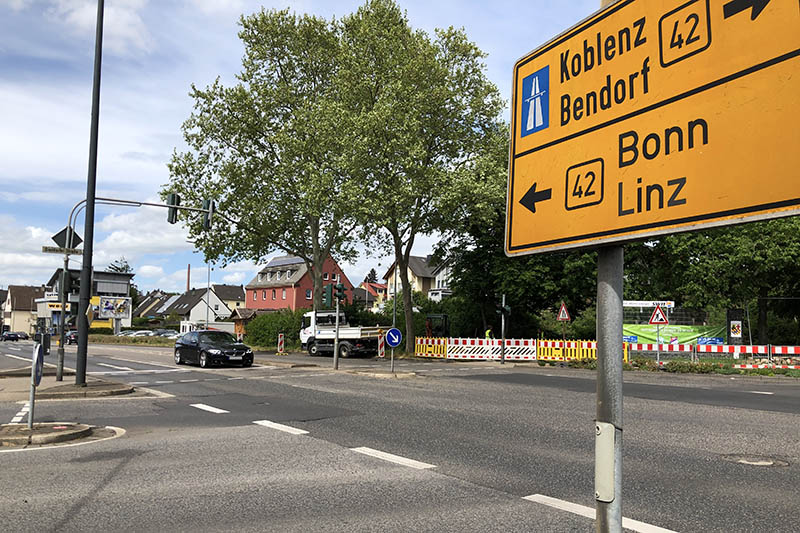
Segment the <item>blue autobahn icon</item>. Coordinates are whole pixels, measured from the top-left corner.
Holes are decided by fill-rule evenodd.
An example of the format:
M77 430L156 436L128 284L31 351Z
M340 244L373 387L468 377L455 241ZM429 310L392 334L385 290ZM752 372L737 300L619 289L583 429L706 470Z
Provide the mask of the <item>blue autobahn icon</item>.
M549 126L549 107L548 103L549 83L549 66L547 66L524 78L522 82L522 99L521 103L522 107L521 120L521 138L538 131L545 129Z
M402 338L402 334L400 330L396 328L392 328L387 331L386 336L386 342L390 348L394 348L400 345Z

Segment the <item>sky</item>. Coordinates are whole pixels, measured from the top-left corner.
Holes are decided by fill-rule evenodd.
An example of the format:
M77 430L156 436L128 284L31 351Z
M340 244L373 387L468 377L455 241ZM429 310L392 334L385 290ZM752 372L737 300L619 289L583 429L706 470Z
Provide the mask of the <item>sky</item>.
M71 207L86 197L97 1L93 0L0 0L0 223L0 289L12 284L43 285L61 265L64 256L42 253L42 246L55 246L50 237L66 226ZM352 14L364 0L309 0L256 2L245 0L106 0L105 7L97 181L96 196L160 203L158 192L169 180L167 164L174 150L186 150L180 128L193 109L188 93L192 83L203 88L219 77L223 84L232 85L241 67L243 48L237 36L239 18L262 9L284 9L329 18ZM400 0L412 27L432 33L436 28L458 27L489 56L485 60L487 77L496 84L506 101L510 99L513 62L598 9L599 0L545 1ZM202 254L194 250L183 227L166 223L166 209L96 206L93 267L99 270L123 256L133 268L139 290L184 291L187 279L187 265L191 265L191 287L205 287L208 273ZM247 284L275 253L256 262L240 262L211 270L211 283ZM357 285L373 267L382 277L394 259L364 252L355 262L341 264L351 282ZM436 235L418 238L412 255L431 254ZM72 256L70 268L80 268L81 256ZM83 212L78 217L78 233L83 234Z

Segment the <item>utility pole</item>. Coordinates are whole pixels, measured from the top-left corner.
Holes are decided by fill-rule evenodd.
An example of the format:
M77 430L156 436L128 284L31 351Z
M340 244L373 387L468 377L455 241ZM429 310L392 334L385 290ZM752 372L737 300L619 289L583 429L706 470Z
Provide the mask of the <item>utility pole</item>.
M506 295L504 294L502 295L501 310L501 364L505 364L505 330L506 322L505 318L506 312L505 308L506 302Z
M77 315L78 329L78 346L76 368L76 385L86 386L86 374L88 343L88 321L86 314L89 308L92 290L92 266L95 201L99 123L100 86L101 74L103 28L104 0L98 0L97 8L96 37L93 84L89 166L87 181L87 188L84 233L84 242L79 305L79 311Z

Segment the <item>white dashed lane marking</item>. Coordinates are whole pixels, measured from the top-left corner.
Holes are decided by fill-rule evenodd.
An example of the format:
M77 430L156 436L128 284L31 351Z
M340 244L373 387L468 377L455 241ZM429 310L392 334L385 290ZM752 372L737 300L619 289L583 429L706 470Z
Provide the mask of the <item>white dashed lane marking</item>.
M26 416L29 411L30 407L30 403L26 402L20 411L12 418L11 423L20 423L25 416Z
M229 411L221 409L211 406L204 404L191 404L192 407L210 412L216 414L222 414L229 413Z
M358 447L356 448L351 448L352 451L384 460L405 466L417 469L426 469L435 468L436 465L429 464L400 456L381 451L366 447Z
M277 430L296 435L308 434L308 431L277 423L266 420L260 420L252 422L255 424Z
M98 366L102 366L122 371L134 371L134 369L129 367L125 367L119 366L103 363L98 363L97 362Z
M562 500L539 494L534 494L523 498L523 499L548 506L565 511L595 520L595 509L585 506ZM623 517L622 522L623 528L641 533L677 533L674 531Z
M773 392L761 391L747 391L747 392L752 394L767 395L774 395L774 393Z

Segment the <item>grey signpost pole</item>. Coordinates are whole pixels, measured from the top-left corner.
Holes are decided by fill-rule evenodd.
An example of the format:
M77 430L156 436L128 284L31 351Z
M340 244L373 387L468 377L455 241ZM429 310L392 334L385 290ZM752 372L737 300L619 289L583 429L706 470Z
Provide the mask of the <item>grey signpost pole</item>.
M597 375L595 465L596 529L598 533L622 533L621 489L622 485L622 429L623 425L622 332L622 300L624 259L622 246L601 247L598 254L597 330Z
M335 323L335 328L334 351L333 357L334 361L334 370L338 370L338 359L339 329L339 307L340 303L338 298L336 298L336 305L335 310L336 314Z

